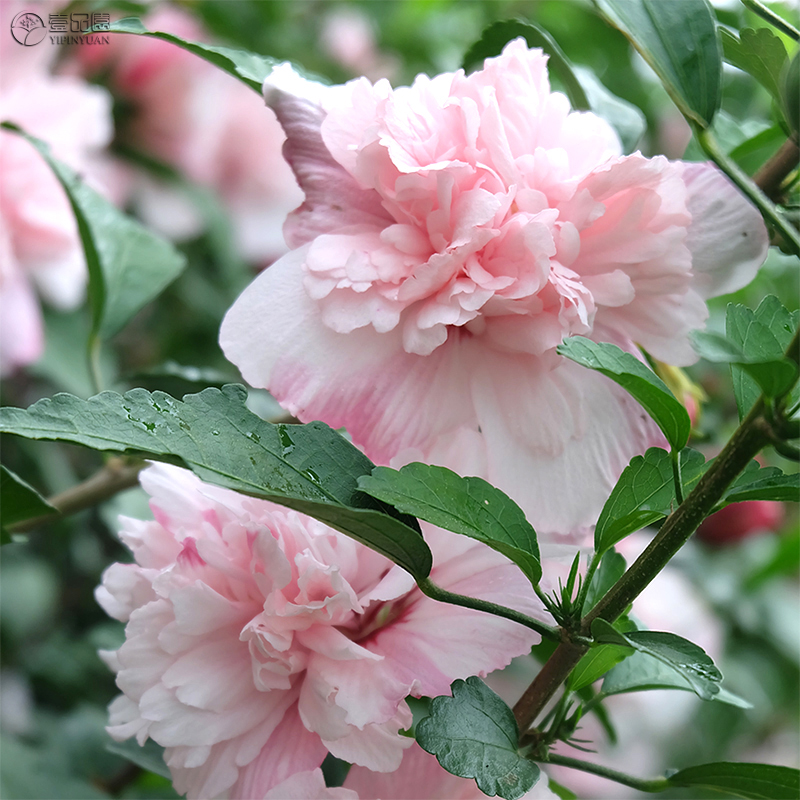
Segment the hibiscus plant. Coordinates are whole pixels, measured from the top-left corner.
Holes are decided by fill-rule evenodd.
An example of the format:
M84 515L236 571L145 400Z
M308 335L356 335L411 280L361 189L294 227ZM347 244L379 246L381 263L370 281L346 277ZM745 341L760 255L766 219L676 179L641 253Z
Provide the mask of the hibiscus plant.
M653 110L612 93L574 51L582 44L531 3L525 18L494 20L465 51L462 69L419 75L407 87L361 77L336 85L309 73L302 54L285 61L124 18L93 28L118 43L129 92L149 78L132 67L136 47L151 47L147 69L188 60L263 99L285 134L283 153L302 195L282 226L287 249L251 281L212 192L197 187L132 137L115 148L151 194L159 182L190 197L210 234L178 247L132 201L127 215L14 113L2 122L2 135L41 160L68 198L88 271L88 300L83 315L87 387L35 400L40 384L17 373L7 381L14 404L0 408L7 466L2 466L3 553L13 567L16 552L96 505L134 558L109 545L96 600L125 633L96 643L121 692L109 705L110 748L136 766L131 777L101 782L102 796L138 797L140 768L162 774L188 798L595 797L591 775L637 791L693 798L706 791L747 798L797 798L800 785L795 765L691 757L657 775L661 761L606 762L596 743L621 738L631 752L650 734L637 720L692 694L738 728L761 700L746 679L722 680L720 640L700 634L703 646L670 630L692 600L666 599L647 612L649 586L693 576L713 588L728 566L689 539L731 514L705 537L718 548L758 526L778 526L798 496L800 317L791 289L769 294L770 280L797 282L798 234L798 30L782 9L747 0L735 12L702 0L598 0L563 5L626 55L624 69L656 94L689 144L683 161L660 155ZM149 324L165 339L184 337L186 359L207 346L176 298L189 291L219 329L219 348L248 385L237 384L221 357L192 370L139 354L117 375ZM28 445L28 439L79 445L104 454L99 472L47 499L36 489L69 460L55 445ZM796 567L797 536L787 531L774 556L741 579L751 588ZM739 84L773 106L745 128L731 116ZM682 370L702 359L720 400L701 422L705 392ZM614 721L615 701L629 702L628 739ZM151 511L121 501L139 483ZM189 273L211 269L226 277L193 284ZM219 128L213 107L197 124ZM59 345L47 357L52 382ZM273 224L252 213L253 230ZM641 699L657 688L660 706Z

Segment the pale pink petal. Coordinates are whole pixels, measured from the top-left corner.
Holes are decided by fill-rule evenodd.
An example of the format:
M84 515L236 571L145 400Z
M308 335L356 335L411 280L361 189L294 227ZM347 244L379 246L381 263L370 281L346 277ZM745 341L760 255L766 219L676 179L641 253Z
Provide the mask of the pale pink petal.
M564 541L563 536L592 526L617 479L631 458L651 446L664 446L663 435L640 405L608 378L564 359L551 371L529 363L524 356L492 356L477 365L473 391L487 452L487 472L495 484L518 502L538 532L540 545L545 553L550 542Z
M301 420L323 419L333 427L345 426L376 462L386 463L399 449L424 446L432 437L470 423L472 416L466 364L462 366L458 339L425 358L404 352L399 331L377 335L363 328L348 334L335 334L321 322L317 308L303 289L301 268L307 251L303 248L290 252L264 272L238 299L223 321L219 342L227 357L240 368L245 379L253 385L270 385L272 394ZM430 398L443 398L424 415L417 411Z
M379 197L373 192L362 188L355 181L331 155L321 137L320 128L325 114L320 105L323 93L318 89L308 90L309 82L304 81L285 64L285 70L276 69L265 83L265 95L267 102L275 112L288 137L284 147L284 155L292 167L299 185L306 195L304 204L289 216L284 226L284 235L290 247L295 248L311 240L318 234L337 231L343 227L361 223L385 225L390 218L382 210Z
M688 189L688 208L692 216L686 243L692 254L693 285L702 297L707 298L736 291L749 283L766 257L769 241L760 213L716 167L707 163L686 163L681 165L683 178Z
M303 725L295 707L288 710L281 724L277 727L260 754L240 770L238 779L229 792L231 798L259 798L295 774L310 770L320 765L327 754L327 750L317 735L308 731Z
M399 769L389 774L382 774L354 765L348 773L344 786L356 792L361 800L482 800L485 796L478 788L474 780L460 778L445 771L438 763L436 758L415 745L406 753ZM523 800L554 800L557 796L549 789L547 776L543 771L535 786L524 796Z
M323 775L319 768L309 772L297 773L273 788L264 796L264 800L360 800L356 792L342 787L330 788L326 787Z

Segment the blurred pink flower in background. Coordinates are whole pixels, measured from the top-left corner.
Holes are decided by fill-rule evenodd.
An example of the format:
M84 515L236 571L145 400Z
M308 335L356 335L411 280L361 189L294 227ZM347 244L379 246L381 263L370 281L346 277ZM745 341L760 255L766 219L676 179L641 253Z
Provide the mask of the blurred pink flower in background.
M36 295L37 290L49 304L61 309L73 309L83 300L87 275L85 262L73 214L67 197L46 163L33 147L16 134L0 130L0 375L32 362L40 356L44 345L41 312ZM0 98L0 120L10 121L50 144L54 155L85 177L96 188L110 190L101 153L112 138L111 100L106 91L75 77L52 74L51 67L58 50L47 41L36 47L25 47L4 38ZM26 8L43 13L54 4L35 5L13 2L0 3L0 25L6 34L15 15Z
M696 537L708 545L721 546L730 545L752 536L779 531L785 519L786 513L784 505L777 501L752 500L729 505L705 519L696 532Z
M618 137L607 123L591 113L571 112L566 97L549 89L545 56L519 39L473 74L420 75L412 86L393 90L386 81L357 80L331 88L304 80L284 64L265 83L266 96L289 136L285 151L307 199L288 219L284 231L292 250L249 286L226 316L219 339L225 353L252 385L266 388L300 420L321 419L334 427L344 427L378 464L425 460L487 478L518 501L545 544L588 532L618 476L631 457L663 439L638 404L608 379L559 357L554 350L564 337L577 334L612 342L635 354L639 344L661 361L684 365L695 359L687 334L703 326L708 313L704 298L745 286L764 259L769 242L759 214L713 166L622 155Z
M302 194L280 152L285 137L279 124L256 93L212 65L170 43L155 39L128 35L114 35L110 44L79 47L78 56L86 72L93 74L109 69L111 90L129 106L130 117L119 135L123 142L178 169L192 181L215 190L230 216L240 256L253 263L266 264L287 251L280 228L285 215L302 201ZM196 236L204 225L198 211L179 189L142 174L137 174L132 189L135 206L146 223L174 240ZM142 20L150 30L167 32L195 42L207 38L198 21L179 7L162 5Z
M321 38L321 44L331 58L356 75L363 75L372 80L380 78L390 78L397 72L398 66L396 60L378 50L375 31L369 18L356 7L336 6L325 16Z
M226 791L234 798L259 797L290 776L319 766L327 752L376 771L394 771L413 740L397 733L412 723L405 696L447 694L452 680L495 670L529 649L539 636L514 622L425 598L407 573L377 553L318 522L275 505L204 484L186 470L154 465L140 479L150 496L155 522L123 518L121 537L134 553L136 564L115 564L106 571L96 599L111 616L127 622L126 641L118 651L104 653L123 694L112 703L109 731L116 740L136 736L141 745L148 736L163 746L177 791L194 798L214 797ZM425 535L434 552L433 580L448 589L541 615L539 605L522 573L506 559L474 541L430 528Z

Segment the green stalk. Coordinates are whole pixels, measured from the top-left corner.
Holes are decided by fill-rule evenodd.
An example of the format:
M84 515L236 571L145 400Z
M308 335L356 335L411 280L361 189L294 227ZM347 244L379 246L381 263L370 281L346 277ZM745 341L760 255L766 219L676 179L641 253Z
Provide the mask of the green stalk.
M593 763L551 753L543 762L555 765L563 766L591 773L643 792L655 793L667 790L672 784L665 778L649 779L642 779Z
M418 583L419 589L427 596L439 601L493 614L516 622L537 632L544 637L556 641L561 641L562 637L558 630L520 612L491 602L450 592L432 582L428 577Z

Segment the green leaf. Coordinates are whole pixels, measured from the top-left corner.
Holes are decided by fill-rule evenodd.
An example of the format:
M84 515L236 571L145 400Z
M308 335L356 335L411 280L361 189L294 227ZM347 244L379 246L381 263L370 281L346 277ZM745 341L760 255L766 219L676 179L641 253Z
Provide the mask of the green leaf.
M48 145L9 123L3 123L2 127L20 134L35 147L48 164L66 192L76 218L89 273L89 296L92 313L92 335L107 338L115 334L145 305L152 300L179 275L185 265L185 259L171 244L150 232L82 182L75 172L51 156Z
M591 69L579 66L574 66L573 70L581 84L589 101L590 107L593 112L607 121L616 131L622 143L623 150L626 154L634 151L641 140L646 130L647 124L646 118L639 108L609 91L599 80Z
M626 567L626 562L623 556L612 549L604 554L596 571L593 576L585 598L582 613L587 614L618 580L624 574Z
M610 644L592 648L578 663L571 674L568 683L568 688L574 692L592 684L608 672L616 665L632 654L631 648Z
M777 467L763 467L755 461L751 461L748 466L726 491L721 502L721 506L750 500L797 501L800 497L800 473L785 474Z
M573 67L559 46L547 31L532 23L520 20L505 20L492 23L483 31L479 40L472 45L464 56L463 65L465 72L482 63L484 59L500 54L506 43L520 36L524 38L530 47L538 47L549 55L548 68L561 82L573 108L579 110L590 110L591 106L583 87L575 74Z
M741 351L749 363L749 367L735 363L731 366L735 396L741 419L745 416L758 398L762 388L752 371L752 365L763 363L761 382L771 391L776 391L789 382L788 369L797 371L790 361L790 368L773 369L773 365L785 363L784 352L789 345L800 320L800 312L789 312L775 296L767 296L754 311L742 305L728 304L726 316L726 335Z
M719 686L722 676L708 655L697 645L674 634L666 632L638 631L623 633L617 630L605 620L595 619L592 623L592 637L598 642L630 647L653 657L675 670L688 682L695 693L702 698L708 700L719 692Z
M700 356L712 362L736 364L755 380L767 396L774 397L789 389L797 378L797 365L785 357L773 334L764 326L756 320L750 320L748 334L765 346L765 350L772 350L773 356L767 356L765 352L760 355L746 355L741 347L734 341L714 332L694 331L691 336L694 348Z
M628 535L668 516L677 504L674 488L674 479L671 457L669 453L659 448L649 448L643 456L635 456L624 470L602 510L595 528L595 551L602 553ZM692 490L707 466L702 455L693 449L684 449L680 454L682 481L685 495Z
M658 659L643 652L635 652L610 670L603 681L601 695L606 696L641 691L668 689L695 691L688 680L670 666ZM718 692L709 698L705 698L742 708L752 708L751 704L720 686Z
M488 796L498 795L506 800L516 800L526 794L537 782L540 774L540 768L520 754L518 747L519 734L517 724L511 709L477 677L469 677L467 681L457 680L451 685L452 697L443 696L432 699L430 715L420 722L417 729L417 741L423 749L434 755L445 770L460 777L475 779L480 790Z
M550 776L548 783L548 788L561 800L578 800L578 796L567 787L557 782Z
M34 489L13 472L0 464L0 508L2 512L3 537L0 544L6 544L12 541L6 527L22 521L51 513L57 513L56 509L52 506Z
M800 50L798 50L784 69L781 82L781 105L788 124L796 138L800 130Z
M106 744L106 749L110 752L125 758L143 769L166 778L172 780L171 774L165 763L163 755L164 748L151 739L146 740L144 747L139 745L134 738L121 742L111 741Z
M538 584L542 574L536 533L518 506L500 490L478 477L462 477L446 468L413 462L397 471L386 467L377 467L370 476L360 477L358 484L362 491L395 507L400 511L428 521L438 526L481 541L514 561L534 585Z
M584 366L598 371L620 385L638 401L660 427L673 449L680 450L686 445L691 428L691 422L687 411L659 378L633 355L610 343L598 343L580 336L574 336L564 340L557 348L558 353Z
M800 771L788 767L751 763L718 762L700 765L681 770L669 776L668 780L671 785L683 787L701 787L726 792L736 797L757 800L795 800L800 794Z
M138 18L130 17L113 22L109 26L93 32L133 34L155 38L172 43L211 63L239 80L261 96L264 81L278 62L270 58L240 49L189 41L165 32L150 32Z
M626 36L658 75L670 95L683 114L705 127L709 125L720 105L721 97L722 53L717 36L715 19L710 5L703 0L596 0L595 4L606 18Z
M221 390L210 388L179 401L163 393L134 389L122 396L108 391L86 401L64 393L38 402L26 410L7 407L0 408L0 430L29 438L70 442L101 450L133 453L188 467L202 479L234 490L272 501L311 515L383 554L422 581L431 571L431 554L418 529L416 521L403 516L357 490L357 478L370 474L375 466L361 452L321 421L303 425L271 425L246 408L246 389L231 384Z
M788 57L784 43L770 28L762 27L757 29L745 28L740 31L738 36L723 28L720 29L721 41L725 60L731 64L753 76L770 94L780 104L781 96L779 85L781 74Z

